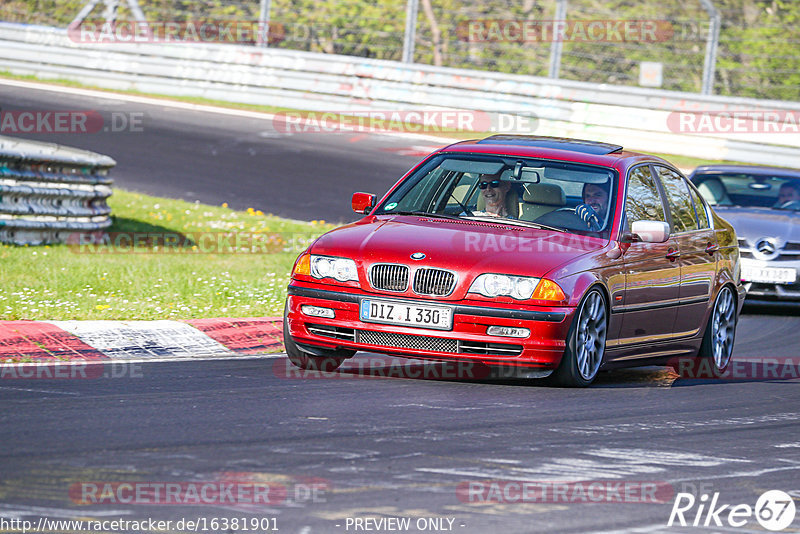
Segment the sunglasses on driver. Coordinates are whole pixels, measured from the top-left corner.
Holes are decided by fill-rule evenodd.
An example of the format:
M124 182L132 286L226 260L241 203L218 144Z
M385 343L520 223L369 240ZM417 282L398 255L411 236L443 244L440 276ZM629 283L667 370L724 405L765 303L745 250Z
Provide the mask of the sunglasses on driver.
M479 189L484 190L488 187L494 188L498 188L501 184L501 180L493 180L489 182L485 181L483 181L479 182L478 185Z

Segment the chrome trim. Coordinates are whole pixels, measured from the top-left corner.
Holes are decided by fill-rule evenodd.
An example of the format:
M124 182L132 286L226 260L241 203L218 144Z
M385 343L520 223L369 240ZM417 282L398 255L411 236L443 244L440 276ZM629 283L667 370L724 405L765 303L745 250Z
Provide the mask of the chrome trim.
M606 343L610 347L623 346L646 342L649 343L661 341L669 341L675 339L691 337L697 334L700 330L699 326L697 329L685 332L650 335L626 338L622 338Z
M492 343L472 342L481 344L477 345L470 345L465 341L459 341L458 348L459 353L463 352L465 349L473 351L471 354L483 354L490 355L498 353L507 353L514 356L521 354L520 346L514 346L514 348L498 347L493 347L481 346L491 344L496 346L496 343Z
M408 265L396 263L376 263L371 265L370 265L367 278L371 288L377 291L384 291L398 293L404 293L408 291L411 277L411 271ZM373 272L375 268L381 266L400 267L406 270L406 275L405 286L403 289L399 290L388 289L376 286L373 280Z
M490 306L481 306L447 303L454 306L456 315L469 315L483 317L492 317L549 322L562 322L566 316L565 312L557 311L521 310ZM358 303L361 298L377 298L373 295L347 293L336 291L311 288L289 285L287 292L289 296L297 296L332 301ZM379 295L378 298L399 301L396 297ZM437 301L422 301L436 305L443 305Z
M444 269L436 267L427 267L420 267L414 270L413 276L413 281L410 282L413 293L420 295L427 296L445 297L450 295L453 293L459 282L459 277L457 272L448 269ZM449 291L445 294L429 293L424 293L416 291L416 282L419 272L424 270L431 271L439 271L449 273L453 275L453 281ZM410 280L412 277L409 276Z
M609 362L625 361L632 360L654 358L659 358L691 353L692 349L676 349L674 350L658 351L656 352L630 355L622 357L614 358Z
M306 328L310 333L318 336L355 341L355 333L354 329L335 327L326 325L306 324ZM351 332L341 330L350 330Z
M655 303L651 303L628 305L620 305L612 308L612 313L639 312L668 307L695 304L705 302L709 302L710 299L708 295L702 296L688 298L682 297L660 301Z

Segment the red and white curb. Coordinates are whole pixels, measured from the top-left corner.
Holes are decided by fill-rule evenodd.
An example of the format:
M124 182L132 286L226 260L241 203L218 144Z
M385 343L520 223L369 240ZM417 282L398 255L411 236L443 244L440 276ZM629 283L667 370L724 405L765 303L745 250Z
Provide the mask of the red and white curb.
M233 319L221 318L180 321L167 320L149 321L10 321L0 322L0 362L9 362L119 360L147 360L209 358L224 358L259 355L265 356L282 351L282 318L255 318Z

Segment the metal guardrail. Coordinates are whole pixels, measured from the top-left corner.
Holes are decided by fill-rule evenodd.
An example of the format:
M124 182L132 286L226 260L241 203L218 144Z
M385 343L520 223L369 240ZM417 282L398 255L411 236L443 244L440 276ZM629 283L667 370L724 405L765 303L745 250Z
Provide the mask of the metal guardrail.
M609 140L633 149L764 164L795 166L800 158L800 135L764 132L763 128L747 133L692 134L674 131L670 124L671 113L680 112L780 111L800 115L800 103L701 95L640 88L623 87L403 63L354 57L260 48L228 44L116 43L79 43L70 39L66 30L0 22L0 68L23 74L71 79L97 86L179 96L198 96L218 100L320 111L455 109L517 114L537 118L535 134Z
M36 245L65 242L71 234L95 231L107 228L112 222L109 216L111 211L105 200L112 194L112 181L108 176L109 170L116 164L114 160L106 156L63 146L0 136L0 242L22 245Z

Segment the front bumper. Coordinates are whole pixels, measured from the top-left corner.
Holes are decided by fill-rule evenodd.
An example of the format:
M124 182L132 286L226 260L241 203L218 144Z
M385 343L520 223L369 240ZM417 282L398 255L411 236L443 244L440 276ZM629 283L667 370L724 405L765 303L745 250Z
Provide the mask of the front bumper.
M294 281L289 287L287 307L287 328L296 344L328 349L344 349L375 352L423 359L446 360L466 360L490 364L532 368L552 369L558 366L565 349L565 342L575 308L563 307L545 308L539 307L502 305L490 306L470 302L417 299L420 304L448 305L454 307L452 330L438 330L360 321L359 302L363 297L408 301L381 294L364 293L350 288L337 288ZM530 330L530 336L524 339L486 335L488 326L522 327ZM335 310L335 319L305 316L300 310L300 306L305 304L329 308Z

